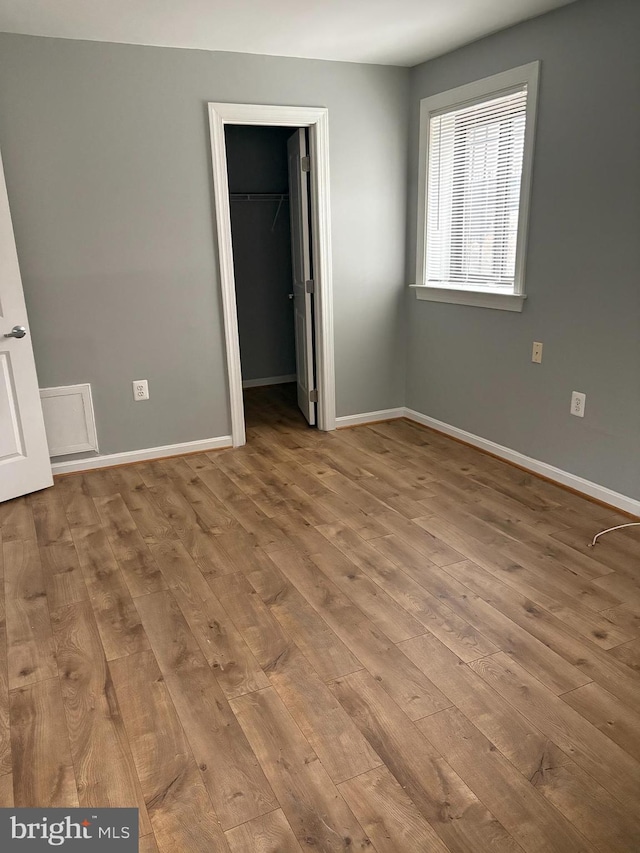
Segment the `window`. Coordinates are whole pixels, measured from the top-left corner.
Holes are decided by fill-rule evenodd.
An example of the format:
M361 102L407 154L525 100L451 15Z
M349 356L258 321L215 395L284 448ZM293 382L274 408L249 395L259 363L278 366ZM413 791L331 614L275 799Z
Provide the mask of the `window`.
M424 299L522 311L524 297L524 264L538 72L538 63L533 63L421 101L420 162L420 203L418 221L417 296Z

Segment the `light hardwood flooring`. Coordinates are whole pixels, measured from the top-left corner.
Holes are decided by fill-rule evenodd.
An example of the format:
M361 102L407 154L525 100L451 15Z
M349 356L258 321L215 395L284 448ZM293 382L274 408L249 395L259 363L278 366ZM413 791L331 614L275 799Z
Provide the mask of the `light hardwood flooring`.
M291 388L254 389L246 398L248 444L240 449L182 457L59 478L52 489L0 505L3 589L0 649L0 806L139 806L141 851L245 853L365 851L382 853L640 851L640 535L636 529L604 537L593 550L586 547L594 533L622 516L405 420L323 434L307 428L291 404Z

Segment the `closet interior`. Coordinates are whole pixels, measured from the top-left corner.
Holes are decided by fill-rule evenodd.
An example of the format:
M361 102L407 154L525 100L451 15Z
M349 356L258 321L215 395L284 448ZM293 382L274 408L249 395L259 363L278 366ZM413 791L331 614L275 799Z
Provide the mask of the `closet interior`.
M287 141L294 131L290 128L230 125L225 128L229 186L232 235L243 388L291 383L296 381L296 363L292 287L292 268Z

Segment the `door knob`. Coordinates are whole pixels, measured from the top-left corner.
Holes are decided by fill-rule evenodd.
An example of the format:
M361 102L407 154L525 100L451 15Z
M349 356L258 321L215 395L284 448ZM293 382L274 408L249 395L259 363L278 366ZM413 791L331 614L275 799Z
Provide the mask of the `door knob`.
M26 327L19 325L17 325L12 328L11 332L3 334L5 338L19 338L17 339L23 338L26 334Z

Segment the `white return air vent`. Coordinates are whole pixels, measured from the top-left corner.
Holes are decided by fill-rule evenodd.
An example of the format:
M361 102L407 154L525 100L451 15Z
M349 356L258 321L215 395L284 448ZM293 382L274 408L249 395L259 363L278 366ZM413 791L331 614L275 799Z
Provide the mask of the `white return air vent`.
M89 451L98 451L98 446L90 383L41 389L40 393L50 456L53 457Z

